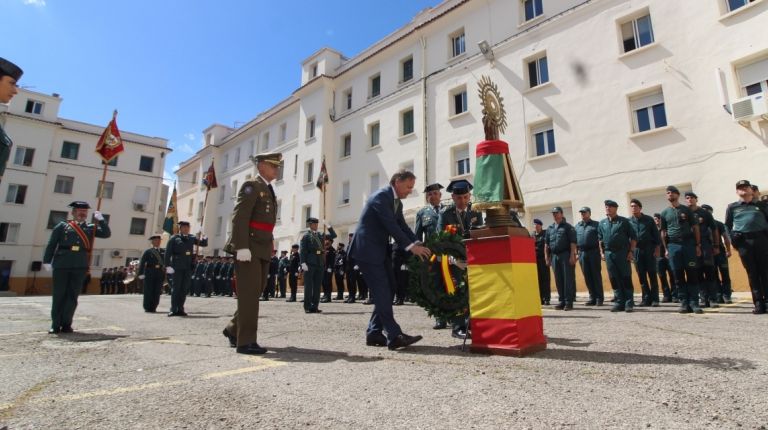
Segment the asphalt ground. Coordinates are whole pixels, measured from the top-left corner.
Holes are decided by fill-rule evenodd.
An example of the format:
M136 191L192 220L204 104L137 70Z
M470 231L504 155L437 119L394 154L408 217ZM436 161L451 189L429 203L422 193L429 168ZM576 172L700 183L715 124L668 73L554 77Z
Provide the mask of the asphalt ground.
M680 315L672 303L656 308L637 308L634 313L610 313L609 306L589 308L580 300L573 311L543 310L547 350L524 358L482 355L461 351L461 341L452 338L449 330L432 330L433 321L416 305L395 306L395 315L406 333L424 335L422 342L400 351L364 346L364 331L372 307L361 304L321 303L322 314L304 314L301 304L276 300L261 303L259 343L270 350L265 356L236 355L221 332L236 306L231 298L188 298L186 318L144 313L139 295L82 296L74 321L75 334L48 335L50 297L0 298L0 429L123 429L386 428L433 429L502 428L766 428L768 424L768 315L752 315L747 295L739 294L734 304L708 310L702 315ZM170 297L162 296L160 310L168 309Z

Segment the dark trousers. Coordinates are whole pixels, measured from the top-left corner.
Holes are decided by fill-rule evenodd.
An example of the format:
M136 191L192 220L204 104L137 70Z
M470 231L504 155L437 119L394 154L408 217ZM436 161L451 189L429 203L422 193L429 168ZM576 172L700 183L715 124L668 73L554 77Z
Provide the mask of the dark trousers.
M357 281L358 275L357 271L352 270L347 273L347 280L348 300L355 300L357 293Z
M304 310L314 310L318 309L321 285L323 276L323 270L321 266L319 267L310 266L308 271L304 272Z
M667 258L657 258L656 262L657 266L657 274L661 284L661 288L665 299L678 299L678 293L674 278L674 274Z
M675 283L678 288L678 296L682 306L698 307L699 295L699 287L698 283L699 279L698 269L696 265L695 243L691 240L681 243L675 242L671 242L666 246L669 254L668 259L675 278Z
M335 283L337 290L336 299L341 300L344 298L344 288L345 290L344 281L344 274L342 273L335 272L334 275L335 279Z
M237 309L232 319L226 327L227 331L237 337L237 346L244 346L257 342L258 319L259 313L259 299L266 285L266 278L269 268L270 261L257 258L247 262L235 261L235 273L237 280Z
M81 269L53 269L53 284L51 314L52 326L53 329L59 329L63 327L71 327L73 318L78 302L78 297L87 271L86 267Z
M549 268L546 264L545 258L542 254L542 256L537 256L537 273L540 297L542 304L551 300L551 276Z
M575 298L575 266L570 264L570 251L558 253L552 253L551 258L551 266L554 274L556 287L558 292L558 300L560 304L572 304Z
M719 275L719 290L718 299L722 298L725 299L730 299L732 294L731 283L729 272L729 262L724 249L721 249L720 253L715 258L715 265Z
M738 244L738 251L743 265L747 273L754 304L765 303L766 299L766 293L768 289L768 233L764 232L756 233L744 234Z
M297 295L297 291L298 279L297 275L293 273L292 273L288 275L288 281L290 289L290 298L295 300Z
M716 302L719 290L719 281L717 275L717 269L714 264L714 262L711 258L708 260L699 258L699 268L700 266L699 274L700 296L702 301L706 304L708 304L712 301Z
M171 307L170 311L174 313L184 312L184 305L186 298L186 296L189 290L191 282L191 270L177 269L174 268L173 280L171 292Z
M604 299L603 286L601 272L601 258L599 249L595 248L595 249L580 251L579 258L579 262L584 276L587 289L589 293L590 301L595 302L602 302Z
M155 312L158 307L164 279L163 272L159 271L153 271L151 274L148 270L145 274L145 278L143 282L143 307L145 311L151 312Z
M363 300L368 298L369 294L369 289L364 277L364 270L359 270L356 277L357 283L357 288L360 296ZM371 292L371 296L374 294Z
M385 332L390 343L403 332L394 318L392 303L393 291L396 287L396 281L392 266L391 259L387 258L380 263L358 262L362 271L368 279L368 285L371 290L371 297L374 303L373 311L367 329L367 335Z
M634 295L631 273L631 268L630 263L627 259L628 255L628 251L621 251L615 252L608 250L604 251L609 279L616 296L616 301L615 306L619 308L634 308L633 294Z
M405 300L407 293L409 283L410 273L408 270L403 270L399 267L395 268L397 286L395 291L393 291L394 295L393 299L395 299L400 302Z
M188 292L189 295L195 295L199 296L201 292L203 289L202 284L205 282L203 278L197 277L196 279L192 280L191 281L191 287L189 291Z
M263 291L262 295L264 298L273 297L275 296L275 291L276 279L275 275L269 274L268 276L267 274L266 286Z
M108 284L104 282L101 282L100 285L100 294L103 295L107 294L108 290Z
M636 247L634 254L635 267L640 285L642 297L641 303L649 305L659 301L659 289L657 275L657 269L656 258L654 254L655 247L650 246Z
M278 281L279 295L282 299L286 297L287 279L285 274L278 276Z
M333 271L329 272L327 267L323 272L322 288L323 292L323 297L328 300L332 299L331 298L333 286Z

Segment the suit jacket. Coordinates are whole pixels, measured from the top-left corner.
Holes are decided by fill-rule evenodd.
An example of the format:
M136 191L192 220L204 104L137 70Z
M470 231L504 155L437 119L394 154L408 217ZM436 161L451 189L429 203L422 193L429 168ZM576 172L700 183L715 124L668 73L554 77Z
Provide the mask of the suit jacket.
M257 176L254 180L245 182L238 193L238 198L233 213L231 235L224 249L228 252L233 253L239 249L250 249L252 257L267 261L271 259L273 244L273 236L272 231L261 228L254 228L250 226L251 222L259 223L263 226L274 226L276 219L276 198L263 178Z
M406 223L403 215L401 203L396 205L394 192L391 185L378 190L370 196L364 207L356 230L349 248L348 255L352 256L358 261L370 263L380 263L390 256L391 250L388 238L392 237L399 246L404 249L416 241L415 235Z

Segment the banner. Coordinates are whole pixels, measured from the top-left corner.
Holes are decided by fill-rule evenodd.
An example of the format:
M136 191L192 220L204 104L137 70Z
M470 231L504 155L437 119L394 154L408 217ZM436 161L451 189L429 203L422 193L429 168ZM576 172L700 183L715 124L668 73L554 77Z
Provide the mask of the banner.
M318 188L322 190L324 187L329 181L329 179L326 167L325 161L324 158L321 165L320 174L316 182L317 189Z
M163 225L163 230L170 235L178 234L178 224L177 201L177 192L175 182L174 187L168 206L166 213L165 219Z
M123 152L124 148L120 133L116 123L117 110L113 111L113 118L106 127L99 139L96 147L96 151L101 157L105 164L113 160L119 153Z
M217 188L218 184L217 183L214 166L214 162L213 159L209 168L203 178L202 182L208 191L210 191L210 189Z

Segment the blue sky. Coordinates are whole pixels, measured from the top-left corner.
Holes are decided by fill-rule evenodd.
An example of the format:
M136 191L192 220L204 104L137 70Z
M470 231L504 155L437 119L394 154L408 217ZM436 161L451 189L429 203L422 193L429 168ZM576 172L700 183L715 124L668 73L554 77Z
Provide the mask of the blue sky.
M166 161L166 172L172 173L174 166L194 153L200 147L201 131L213 123L231 125L244 122L288 96L300 84L300 62L323 46L329 46L350 57L407 23L421 10L439 4L441 0L324 0L320 1L213 0L0 0L3 6L2 45L0 56L12 61L25 70L19 85L43 93L59 93L63 98L60 117L96 124L107 124L113 109L119 109L119 129L168 139L174 151Z

